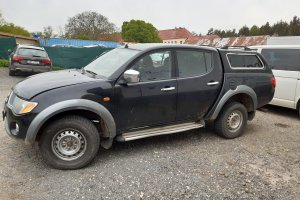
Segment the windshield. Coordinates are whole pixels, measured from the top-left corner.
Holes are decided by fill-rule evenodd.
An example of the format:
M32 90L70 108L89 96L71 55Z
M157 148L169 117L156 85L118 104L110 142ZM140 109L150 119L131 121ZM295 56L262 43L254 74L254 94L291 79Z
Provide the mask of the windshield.
M131 58L138 53L140 52L136 50L126 49L114 49L104 54L89 64L85 67L84 66L84 70L92 72L98 75L99 75L107 77L111 76L112 74L124 64Z
M25 56L30 56L43 57L47 57L47 55L45 51L43 50L36 49L24 48L20 48L18 51L18 55Z

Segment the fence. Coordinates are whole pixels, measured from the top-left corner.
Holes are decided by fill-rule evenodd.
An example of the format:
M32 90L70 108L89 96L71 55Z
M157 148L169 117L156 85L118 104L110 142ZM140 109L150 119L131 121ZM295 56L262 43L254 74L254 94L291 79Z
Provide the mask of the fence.
M10 54L12 50L16 47L17 43L16 45L16 39L14 38L0 38L0 59L6 59L6 60L8 59ZM11 51L9 51L10 49Z
M71 68L81 68L85 66L101 54L106 51L110 51L112 48L93 47L91 48L82 48L62 47L44 47L50 58L52 62L52 65L55 66L62 67L66 69Z
M83 40L73 39L55 38L49 38L45 39L40 39L40 45L43 46L50 46L59 44L60 45L70 45L78 47L80 47L92 45L103 45L104 47L111 48L115 48L121 45L119 44L121 43L115 42L102 41L90 40Z

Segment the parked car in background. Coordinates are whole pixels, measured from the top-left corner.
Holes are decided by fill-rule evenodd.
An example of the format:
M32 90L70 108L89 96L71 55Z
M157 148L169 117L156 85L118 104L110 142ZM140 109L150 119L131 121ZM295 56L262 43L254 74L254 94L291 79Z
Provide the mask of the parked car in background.
M275 92L274 97L270 104L289 108L296 109L300 112L300 45L267 45L263 46L254 46L250 48L257 51L262 54L267 61L271 67L274 75L276 77L277 85Z
M52 66L51 60L50 59L45 50L41 47L22 45L18 45L13 51L10 56L9 59L9 74L10 76L14 76L17 71L32 72L46 72L51 70Z

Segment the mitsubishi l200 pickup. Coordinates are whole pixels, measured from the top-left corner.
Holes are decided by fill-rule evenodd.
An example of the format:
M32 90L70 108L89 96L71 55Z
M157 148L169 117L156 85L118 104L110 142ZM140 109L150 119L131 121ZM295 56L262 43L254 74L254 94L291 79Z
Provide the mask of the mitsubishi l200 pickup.
M273 98L276 82L271 70L260 53L251 51L231 49L218 49L209 47L186 45L148 44L129 44L110 51L102 55L80 70L68 70L49 72L32 76L14 86L5 103L3 114L6 131L11 137L24 139L26 144L33 144L38 141L41 153L46 162L55 168L64 169L77 169L85 166L92 161L101 146L107 149L111 147L114 141L124 142L154 136L175 133L204 127L207 122L214 124L215 130L222 137L230 139L240 136L246 128L247 121L254 118L256 109L269 103Z

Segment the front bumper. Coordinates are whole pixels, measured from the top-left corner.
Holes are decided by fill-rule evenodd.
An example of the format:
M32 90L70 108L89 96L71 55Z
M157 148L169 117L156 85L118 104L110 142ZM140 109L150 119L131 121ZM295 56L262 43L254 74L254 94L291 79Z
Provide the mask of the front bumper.
M6 103L2 112L2 116L3 120L4 120L6 133L11 137L12 137L16 139L23 139L23 141L26 137L26 134L29 126L34 117L30 114L26 115L15 115Z
M51 71L51 67L50 65L48 66L49 65L44 66L34 65L24 65L16 63L10 66L10 70L16 71L31 72L37 72L41 73L42 72L46 72Z

